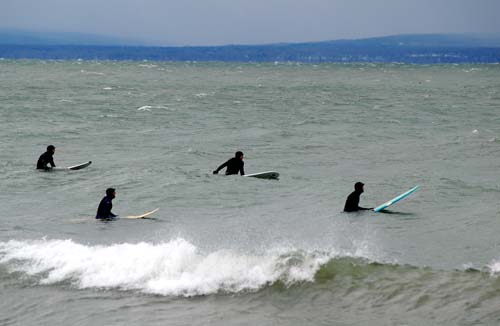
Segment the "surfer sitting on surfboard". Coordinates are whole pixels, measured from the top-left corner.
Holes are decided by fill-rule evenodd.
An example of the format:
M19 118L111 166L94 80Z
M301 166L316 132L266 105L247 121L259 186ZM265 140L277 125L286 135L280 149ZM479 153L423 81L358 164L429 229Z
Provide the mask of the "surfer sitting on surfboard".
M241 175L244 175L244 165L243 156L244 156L243 152L239 151L237 151L234 157L230 159L221 165L215 170L214 169L213 174L218 174L219 171L225 167L227 167L226 170L225 174L228 175L238 174L239 171Z
M112 206L112 201L116 196L116 192L114 188L110 188L106 189L106 195L101 201L98 207L96 218L97 219L105 220L109 220L114 218L118 215L116 215L111 212Z
M47 147L47 151L40 156L37 162L37 169L41 169L45 170L49 169L48 164L50 164L52 168L56 166L54 163L53 158L54 153L55 155L55 146L51 145L50 145L48 146Z
M344 212L352 212L362 210L370 210L373 208L364 208L359 206L360 196L364 191L363 186L364 188L364 184L361 182L356 182L354 186L355 190L355 191L350 194L347 198L344 209Z

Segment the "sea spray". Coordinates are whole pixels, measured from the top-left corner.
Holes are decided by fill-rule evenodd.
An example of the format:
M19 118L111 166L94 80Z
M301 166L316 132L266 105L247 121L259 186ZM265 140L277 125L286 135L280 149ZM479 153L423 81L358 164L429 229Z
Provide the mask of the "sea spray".
M200 253L197 247L182 238L178 238L170 241L156 244L144 242L115 244L107 246L90 246L76 243L71 240L8 241L0 243L0 263L8 265L11 271L20 271L32 276L40 276L40 284L53 284L69 280L76 288L101 288L127 290L135 290L146 293L176 296L187 296L204 295L222 292L227 293L238 293L244 291L256 291L267 285L281 282L287 286L303 282L313 282L316 272L331 258L329 253L310 253L298 251L281 252L277 249L261 255L240 253L230 250L220 250L205 254Z

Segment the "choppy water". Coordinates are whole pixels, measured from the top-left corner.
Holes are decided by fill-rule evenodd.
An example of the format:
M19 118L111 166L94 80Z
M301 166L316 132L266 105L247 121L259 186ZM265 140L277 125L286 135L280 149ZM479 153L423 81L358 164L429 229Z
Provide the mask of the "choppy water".
M15 61L4 60L0 62L0 149L4 156L0 164L0 325L277 325L386 325L390 324L493 325L500 323L500 252L498 236L500 232L500 65L333 65L186 63ZM366 184L360 205L376 206L419 183L421 189L383 214L368 212L349 214L341 213L346 196L358 179ZM280 181L211 175L211 171L238 150L244 151L246 173L273 170L281 172ZM159 207L154 220L120 220L103 224L92 218L106 187L117 188L114 211L120 215L137 214ZM35 161L49 143L57 147L55 162L60 167L93 160L91 167L80 171L47 173L34 171Z

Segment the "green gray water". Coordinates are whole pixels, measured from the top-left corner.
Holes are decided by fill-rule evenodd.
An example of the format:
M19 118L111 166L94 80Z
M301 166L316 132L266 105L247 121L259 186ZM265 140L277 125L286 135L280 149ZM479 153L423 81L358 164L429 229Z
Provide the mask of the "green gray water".
M124 325L257 325L340 325L435 324L494 325L500 321L499 247L500 215L500 65L418 65L379 64L327 65L46 61L0 61L0 149L3 154L0 178L0 325ZM366 183L360 204L371 208L418 184L422 189L384 213L342 214L343 202L357 180ZM92 218L106 187L117 188L114 211L120 215L137 214L159 207L155 220L97 222ZM280 181L211 175L211 171L238 150L244 151L246 173L274 170L281 172ZM55 162L60 167L92 160L90 168L72 172L35 172L35 161L49 143L57 147Z

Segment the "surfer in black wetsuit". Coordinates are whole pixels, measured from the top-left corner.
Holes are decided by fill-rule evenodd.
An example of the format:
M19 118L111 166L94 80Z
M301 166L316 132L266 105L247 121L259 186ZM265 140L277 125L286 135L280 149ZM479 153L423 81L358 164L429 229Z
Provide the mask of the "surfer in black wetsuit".
M361 182L356 182L355 187L354 185L355 191L350 194L347 198L346 202L345 203L344 212L352 212L362 210L369 210L373 208L364 208L359 206L360 196L364 191L363 186L364 188L364 184Z
M51 145L47 146L47 151L40 156L37 162L37 169L41 169L46 170L50 169L47 164L50 164L52 168L56 166L54 163L53 158L54 153L55 155L55 147L56 146Z
M218 174L219 171L225 167L226 167L226 171L225 174L227 175L231 175L240 173L240 175L244 175L244 165L243 156L244 156L243 152L239 151L237 151L234 157L230 159L218 167L217 169L213 171L213 174Z
M96 219L106 220L110 220L118 216L116 215L111 212L112 206L112 201L116 196L116 192L114 188L108 188L106 191L106 195L101 201L98 207L97 213L96 215Z

